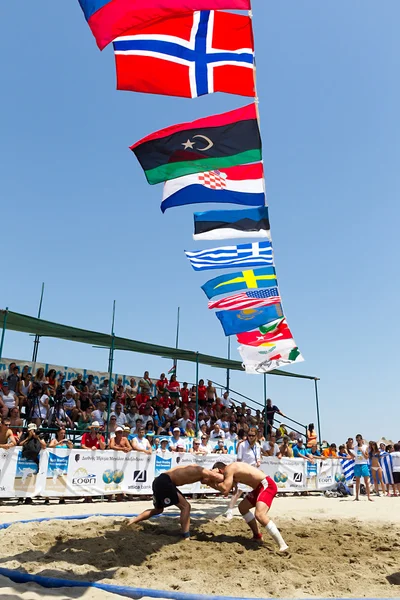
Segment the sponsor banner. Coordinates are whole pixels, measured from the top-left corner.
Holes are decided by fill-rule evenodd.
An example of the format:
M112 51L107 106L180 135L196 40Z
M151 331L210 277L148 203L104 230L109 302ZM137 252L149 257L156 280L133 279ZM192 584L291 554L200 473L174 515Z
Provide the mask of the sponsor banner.
M306 461L302 459L284 459L286 458L279 459L275 457L262 457L261 465L260 468L265 474L273 479L277 485L279 492L290 492L307 491L307 478Z
M345 483L346 479L344 474L342 470L341 461L336 459L320 461L316 484L316 489L321 490L326 490L335 489L340 481L341 482Z
M39 494L40 490L40 475L38 464L22 457L22 451L21 447L15 447L8 450L0 450L0 497L31 497Z

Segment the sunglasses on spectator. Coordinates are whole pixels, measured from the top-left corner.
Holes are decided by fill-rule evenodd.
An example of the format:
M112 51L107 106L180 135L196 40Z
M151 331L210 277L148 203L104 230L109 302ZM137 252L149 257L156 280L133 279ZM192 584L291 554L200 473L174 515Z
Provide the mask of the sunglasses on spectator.
M256 437L256 435L254 434L248 434L248 437Z

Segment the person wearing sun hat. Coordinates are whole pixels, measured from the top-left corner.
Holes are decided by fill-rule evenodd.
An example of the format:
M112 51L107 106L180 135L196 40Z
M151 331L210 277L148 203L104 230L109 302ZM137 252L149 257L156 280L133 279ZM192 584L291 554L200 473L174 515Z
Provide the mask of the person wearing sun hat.
M101 432L100 422L94 421L89 428L89 432L83 433L81 441L81 448L89 450L96 450L100 449L103 450L106 448L105 439Z
M131 444L125 436L124 438L124 428L118 425L115 430L115 436L110 440L109 449L112 450L119 451L127 453L132 450Z

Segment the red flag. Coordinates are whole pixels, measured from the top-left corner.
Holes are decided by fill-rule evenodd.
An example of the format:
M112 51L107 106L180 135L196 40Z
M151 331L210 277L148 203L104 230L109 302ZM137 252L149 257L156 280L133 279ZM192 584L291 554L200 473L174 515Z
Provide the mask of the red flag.
M237 335L238 342L244 345L257 347L271 342L275 343L279 341L292 339L292 334L287 324L286 319L283 318L278 321L269 324L259 328L258 329L243 333Z
M117 37L129 29L139 27L151 21L170 17L172 12L191 12L197 10L229 9L250 10L250 0L78 0L98 45L101 50Z
M195 11L194 13L180 14L127 31L114 41L117 76L117 89L122 90L193 98L215 92L222 92L254 97L255 93L254 78L254 47L251 17L218 11Z

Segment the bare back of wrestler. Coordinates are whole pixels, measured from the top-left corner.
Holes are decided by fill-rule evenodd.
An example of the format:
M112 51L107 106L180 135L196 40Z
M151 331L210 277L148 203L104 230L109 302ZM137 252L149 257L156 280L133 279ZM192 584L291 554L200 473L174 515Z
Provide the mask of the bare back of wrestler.
M223 492L225 496L239 483L247 485L254 490L246 495L239 505L239 510L241 514L253 533L253 539L257 540L261 540L262 536L259 531L257 521L264 526L269 534L278 544L281 552L287 551L288 547L273 521L269 518L268 513L274 499L277 493L277 487L274 481L260 470L243 462L237 462L227 465L221 461L214 464L213 469L224 476L224 481L221 483L217 483L216 488ZM255 514L251 513L251 508L255 508Z
M189 465L187 466L179 466L163 473L154 479L153 484L153 500L154 508L143 511L141 514L129 521L128 525L132 525L151 518L162 513L164 509L172 505L176 505L180 511L180 521L184 540L190 539L189 526L190 528L190 504L177 488L181 486L191 484L200 481L205 484L210 484L214 487L223 481L223 477L219 473L205 469L198 465Z

